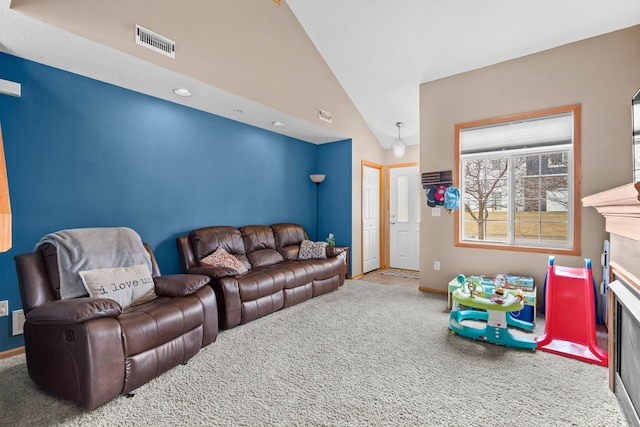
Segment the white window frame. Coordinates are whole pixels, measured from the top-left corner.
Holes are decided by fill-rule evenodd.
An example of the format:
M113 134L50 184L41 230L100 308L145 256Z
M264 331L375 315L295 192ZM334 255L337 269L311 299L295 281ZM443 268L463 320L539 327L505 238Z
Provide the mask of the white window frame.
M454 246L510 250L575 255L580 255L580 179L580 137L581 109L579 104L568 106L460 124L455 126L455 152L456 156L454 176L461 191L461 200L465 200L464 187L464 175L463 161L484 158L509 158L509 168L506 177L509 183L506 192L501 193L507 200L507 241L497 241L470 239L465 239L463 231L464 209L463 202L460 210L456 211ZM567 208L568 230L567 240L556 243L548 241L516 242L514 230L515 218L515 178L511 159L525 155L537 155L552 154L560 152L568 154L567 189L569 200ZM570 112L573 122L571 139L572 143L552 141L538 146L509 146L505 149L500 149L497 144L483 153L482 147L474 146L472 152L462 153L461 131L485 127L490 127L511 122L524 122L559 115L565 115ZM550 169L559 166L545 163L544 166Z

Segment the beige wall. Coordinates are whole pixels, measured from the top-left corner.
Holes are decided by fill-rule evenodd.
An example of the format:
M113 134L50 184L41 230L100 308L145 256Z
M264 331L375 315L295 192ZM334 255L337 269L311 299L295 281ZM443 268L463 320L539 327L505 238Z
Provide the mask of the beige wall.
M453 169L454 153L454 124L578 103L582 104L582 170L581 197L630 182L632 178L631 137L631 98L640 85L640 26L585 40L514 60L421 85L420 89L421 129L421 172ZM422 287L445 290L448 282L459 273L494 275L498 273L513 273L534 276L538 285L542 285L546 271L548 254L462 248L453 247L454 215L431 217L431 209L424 204L421 220L421 264L420 283ZM593 260L595 281L601 281L600 257L603 239L608 238L602 217L592 208L582 208L581 257L556 256L557 265L581 267L586 257ZM433 270L434 261L441 261L441 271Z

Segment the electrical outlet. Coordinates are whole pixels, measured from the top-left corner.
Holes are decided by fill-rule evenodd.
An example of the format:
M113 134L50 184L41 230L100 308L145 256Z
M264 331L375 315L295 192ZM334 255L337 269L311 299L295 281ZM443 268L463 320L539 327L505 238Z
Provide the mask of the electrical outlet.
M435 207L431 209L432 216L441 216L441 209L439 207Z
M9 312L8 307L8 300L3 300L5 301L0 301L0 317L8 316Z
M12 313L12 329L13 336L19 335L24 333L24 327L25 319L24 312L21 308L20 310L14 310Z
M434 270L440 270L440 263L439 261L435 261L434 264Z

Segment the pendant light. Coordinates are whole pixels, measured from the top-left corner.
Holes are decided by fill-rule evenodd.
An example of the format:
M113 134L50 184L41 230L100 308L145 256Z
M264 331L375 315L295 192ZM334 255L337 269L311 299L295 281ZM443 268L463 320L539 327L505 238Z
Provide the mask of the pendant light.
M400 158L404 156L405 150L407 144L403 141L401 137L400 131L401 127L405 124L402 122L397 122L396 125L398 128L398 137L392 145L391 148L393 149L394 155L396 158Z

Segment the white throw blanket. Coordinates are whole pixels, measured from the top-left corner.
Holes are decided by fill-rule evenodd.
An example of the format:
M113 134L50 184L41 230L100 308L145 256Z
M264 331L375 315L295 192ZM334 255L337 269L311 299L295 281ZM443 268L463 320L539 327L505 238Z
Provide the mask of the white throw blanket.
M139 235L132 229L123 227L115 228L88 228L63 230L45 235L36 246L36 250L43 244L48 243L54 246L57 251L58 266L60 274L60 289L61 299L72 298L87 295L87 292L78 273L80 271L106 268L123 267L139 264L148 265L150 272L152 268L150 256L146 250Z

